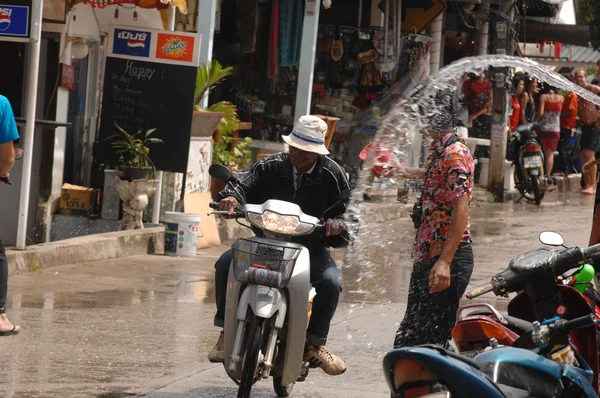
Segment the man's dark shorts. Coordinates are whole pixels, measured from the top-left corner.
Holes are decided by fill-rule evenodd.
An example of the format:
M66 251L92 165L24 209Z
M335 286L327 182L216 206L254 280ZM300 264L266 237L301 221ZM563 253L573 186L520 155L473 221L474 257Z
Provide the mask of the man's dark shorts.
M595 123L591 125L582 125L582 131L581 135L580 144L582 150L592 150L595 152L600 150L599 146L600 142L600 133Z

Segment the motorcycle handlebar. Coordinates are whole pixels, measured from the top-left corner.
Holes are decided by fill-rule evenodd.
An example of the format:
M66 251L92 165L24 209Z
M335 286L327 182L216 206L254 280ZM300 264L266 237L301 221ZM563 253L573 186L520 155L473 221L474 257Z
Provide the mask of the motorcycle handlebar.
M577 247L566 249L556 254L556 258L554 260L554 273L556 276L561 275L574 268L580 263L586 259L585 251Z
M490 292L494 291L494 286L492 283L488 283L484 285L479 287L472 291L467 293L466 296L467 299L473 299L480 296Z
M572 320L567 321L563 320L558 321L551 326L552 331L557 332L569 332L569 331L585 327L590 327L596 325L596 319L593 314L589 314Z

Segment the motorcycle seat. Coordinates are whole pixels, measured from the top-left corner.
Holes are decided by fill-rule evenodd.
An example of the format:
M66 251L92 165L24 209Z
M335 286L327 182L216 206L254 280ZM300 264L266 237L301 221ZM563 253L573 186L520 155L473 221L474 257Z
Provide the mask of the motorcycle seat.
M530 332L533 330L533 325L531 322L514 317L503 313L502 316L506 319L508 327L519 334ZM478 315L482 315L489 316L493 314L489 311L484 309L485 310L480 310L469 312L468 316Z

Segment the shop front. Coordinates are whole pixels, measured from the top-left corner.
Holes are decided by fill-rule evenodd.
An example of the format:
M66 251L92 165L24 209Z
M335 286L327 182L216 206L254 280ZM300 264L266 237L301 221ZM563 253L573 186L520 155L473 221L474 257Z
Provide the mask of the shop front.
M336 125L330 147L331 157L348 168L348 172L355 171L359 163L358 153L374 136L380 119L406 90L414 86L429 75L429 57L432 41L430 36L418 34L416 27L403 23L398 1L333 1L330 8L320 8L316 40L314 47L315 57L309 113L323 116ZM290 133L294 123L297 97L299 76L303 19L312 12L305 7L321 7L320 2L298 0L283 2L246 2L242 8L234 1L225 0L221 5L220 28L215 34L214 58L226 66L233 66L237 73L214 91L211 100L215 102L225 100L236 104L240 120L252 124L250 129L238 133L252 138L256 155L274 152L285 149L281 137ZM445 10L445 2L437 2L432 19ZM398 30L408 30L400 35Z

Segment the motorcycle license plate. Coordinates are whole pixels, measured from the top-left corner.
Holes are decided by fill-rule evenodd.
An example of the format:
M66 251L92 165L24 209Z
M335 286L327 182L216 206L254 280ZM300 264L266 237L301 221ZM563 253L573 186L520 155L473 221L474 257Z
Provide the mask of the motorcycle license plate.
M525 168L538 168L542 166L543 164L541 156L533 156L529 157L524 157L523 159Z

